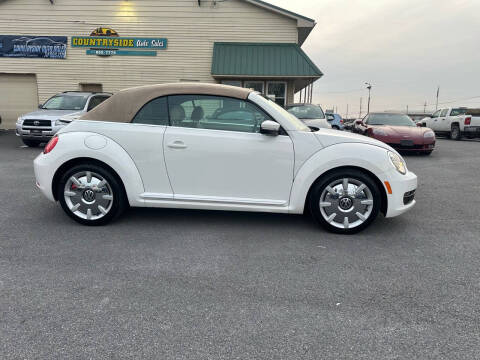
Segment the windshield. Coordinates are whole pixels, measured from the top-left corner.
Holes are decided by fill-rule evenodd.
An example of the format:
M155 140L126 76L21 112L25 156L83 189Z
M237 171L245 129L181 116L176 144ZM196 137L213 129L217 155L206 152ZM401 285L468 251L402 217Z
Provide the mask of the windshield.
M286 110L271 99L261 94L257 94L261 96L258 98L264 101L269 103L267 104L273 107L282 114L283 117L287 120L294 126L296 130L300 131L311 132L310 128L307 126L301 121L296 117L287 111Z
M288 112L292 114L298 118L299 119L324 119L325 115L321 107L313 105L293 105L288 108Z
M80 110L84 109L86 103L89 96L69 95L58 95L53 97L46 101L46 102L42 107L43 109L52 110Z
M367 124L372 125L382 125L403 126L416 126L414 122L412 121L410 117L404 114L397 114L379 113L377 114L372 114L368 115Z

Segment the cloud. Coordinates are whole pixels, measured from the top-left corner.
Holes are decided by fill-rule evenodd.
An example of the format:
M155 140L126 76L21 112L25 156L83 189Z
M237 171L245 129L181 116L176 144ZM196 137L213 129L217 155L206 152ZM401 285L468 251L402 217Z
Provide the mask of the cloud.
M480 62L480 47L478 37L480 33L480 1L472 0L308 0L293 2L286 0L269 0L274 4L313 18L318 22L303 47L306 52L326 75L315 83L314 101L328 107L335 105L344 113L347 104L358 110L359 97L364 96L364 105L367 94L366 90L349 91L363 88L365 80L371 82L374 87L372 91L372 109L377 110L415 108L423 109L422 104L426 101L432 108L437 85L441 86L440 101L480 95L480 72L477 67ZM465 100L455 105L480 106L479 98L469 101Z

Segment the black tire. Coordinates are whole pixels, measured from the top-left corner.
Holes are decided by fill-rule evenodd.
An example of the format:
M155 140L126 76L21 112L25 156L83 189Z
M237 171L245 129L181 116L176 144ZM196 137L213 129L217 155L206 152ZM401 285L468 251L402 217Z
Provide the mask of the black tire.
M452 124L451 128L450 137L453 140L457 140L455 141L461 140L462 136L459 125L457 124Z
M339 127L335 125L334 126L333 124L332 129L339 130Z
M342 234L354 234L368 227L376 218L381 208L381 194L374 180L368 174L356 169L340 169L329 173L321 178L314 184L309 196L309 205L310 211L315 220L324 228L330 232ZM361 224L353 228L340 228L333 225L328 222L321 213L320 204L320 197L329 184L344 178L349 178L361 182L367 186L371 193L373 201L373 205L369 217Z
M41 141L35 140L26 139L22 138L23 143L27 146L30 147L38 147L41 143Z
M58 183L56 190L57 194L57 198L66 214L79 223L92 226L104 225L120 216L127 207L128 203L124 188L117 176L110 171L96 164L90 163L85 163L74 166L63 173ZM83 171L89 171L100 175L106 180L111 189L113 197L111 201L111 207L107 214L98 219L87 220L78 216L72 212L66 202L64 194L66 184L73 175Z

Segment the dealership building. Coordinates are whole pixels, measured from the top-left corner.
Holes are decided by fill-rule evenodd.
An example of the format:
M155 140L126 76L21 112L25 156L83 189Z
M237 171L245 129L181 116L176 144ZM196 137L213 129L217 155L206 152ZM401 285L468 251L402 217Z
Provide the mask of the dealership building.
M259 0L5 0L0 0L0 114L3 128L13 128L18 115L34 110L38 105L57 93L70 90L115 92L121 89L139 85L182 81L220 83L252 88L269 96L282 106L293 102L294 94L300 92L303 101L311 99L312 83L321 77L322 73L301 48L315 25L314 20Z

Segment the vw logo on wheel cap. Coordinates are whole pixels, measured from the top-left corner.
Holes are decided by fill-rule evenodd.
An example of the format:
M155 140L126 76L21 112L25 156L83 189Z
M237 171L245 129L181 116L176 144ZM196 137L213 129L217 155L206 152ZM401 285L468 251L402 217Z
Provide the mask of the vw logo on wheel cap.
M339 200L339 205L341 209L346 210L350 209L352 207L353 203L351 198L347 197L344 197Z
M94 191L90 190L92 189L88 189L84 191L83 196L84 200L87 202L91 202L95 201L96 197Z

